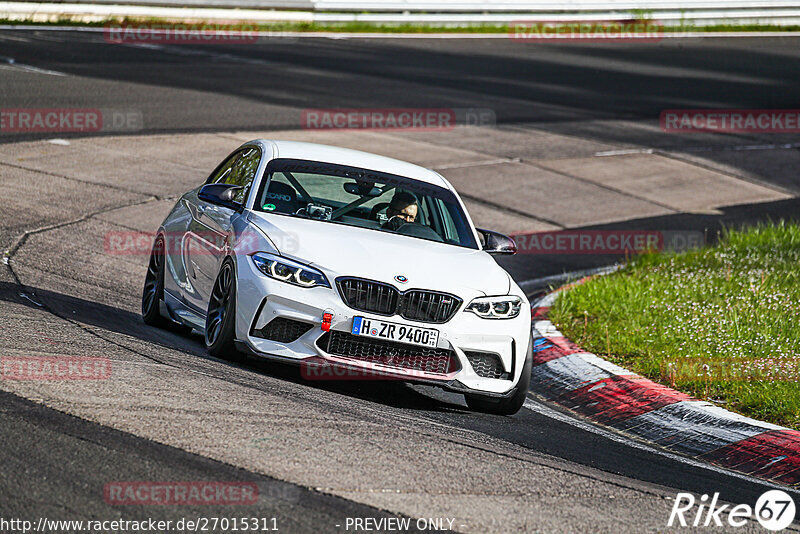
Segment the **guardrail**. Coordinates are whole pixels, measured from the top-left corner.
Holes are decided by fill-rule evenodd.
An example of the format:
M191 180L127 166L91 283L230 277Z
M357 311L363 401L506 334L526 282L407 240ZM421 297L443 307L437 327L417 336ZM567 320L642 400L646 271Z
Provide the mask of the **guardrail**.
M656 21L665 26L677 26L685 24L707 25L722 24L755 24L796 25L800 24L800 6L746 9L650 10L645 12L634 10L617 9L606 11L563 11L556 12L538 11L494 13L464 13L460 12L444 13L347 13L315 12L313 16L313 22L367 22L379 24L396 24L400 23L450 25L505 24L523 21L533 22L542 21L615 21L645 18Z
M41 17L62 15L86 19L93 13L97 16L126 16L181 17L180 13L173 8L191 8L191 13L183 16L194 18L217 19L234 17L240 20L332 23L363 22L382 24L432 24L445 26L491 24L499 25L522 21L554 21L629 20L635 18L646 18L667 26L725 24L753 24L800 25L800 1L796 0L474 0L273 0L83 0L79 2L58 0L46 2L0 2L0 18L22 17L24 13L35 13Z
M620 0L455 0L389 0L385 1L365 0L310 0L315 11L415 12L471 12L475 13L494 12L551 12L598 11L608 12L642 10L663 10L751 9L798 8L800 4L795 0Z

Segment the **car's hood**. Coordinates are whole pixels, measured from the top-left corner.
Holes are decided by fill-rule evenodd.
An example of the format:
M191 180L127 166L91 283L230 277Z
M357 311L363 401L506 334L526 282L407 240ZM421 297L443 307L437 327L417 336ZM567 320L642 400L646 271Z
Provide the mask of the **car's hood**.
M355 276L389 283L401 290L416 288L442 291L465 297L471 297L477 294L494 295L507 295L510 288L509 276L488 253L481 251L363 228L293 217L253 212L251 219L272 241L283 256L316 266L334 278L341 276ZM406 277L408 281L404 284L397 281L396 276Z

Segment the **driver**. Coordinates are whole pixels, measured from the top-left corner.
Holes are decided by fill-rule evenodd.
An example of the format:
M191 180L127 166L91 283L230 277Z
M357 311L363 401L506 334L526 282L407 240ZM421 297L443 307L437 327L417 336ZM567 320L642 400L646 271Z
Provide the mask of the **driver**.
M381 227L385 229L394 230L399 229L403 224L415 222L418 214L418 205L416 197L412 194L404 191L400 191L395 194L386 210L386 214L388 218L387 222Z

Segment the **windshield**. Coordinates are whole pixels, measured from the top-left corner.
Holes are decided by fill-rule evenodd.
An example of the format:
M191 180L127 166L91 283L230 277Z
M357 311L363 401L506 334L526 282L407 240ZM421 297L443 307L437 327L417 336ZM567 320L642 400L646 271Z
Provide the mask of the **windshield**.
M255 210L364 228L476 249L478 247L465 215L453 192L445 188L412 179L365 169L303 160L277 159L269 163L256 200Z

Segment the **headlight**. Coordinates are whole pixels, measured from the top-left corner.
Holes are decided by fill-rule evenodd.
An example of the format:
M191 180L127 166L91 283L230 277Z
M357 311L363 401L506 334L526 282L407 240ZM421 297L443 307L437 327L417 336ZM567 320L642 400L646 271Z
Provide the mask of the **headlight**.
M308 288L321 286L331 288L330 284L324 274L315 268L275 255L264 253L256 253L251 256L257 268L264 274L274 279L289 283L295 285Z
M521 310L521 306L522 302L520 298L515 296L496 296L492 297L480 297L473 300L464 310L469 311L474 313L480 317L487 319L509 319L517 317Z

